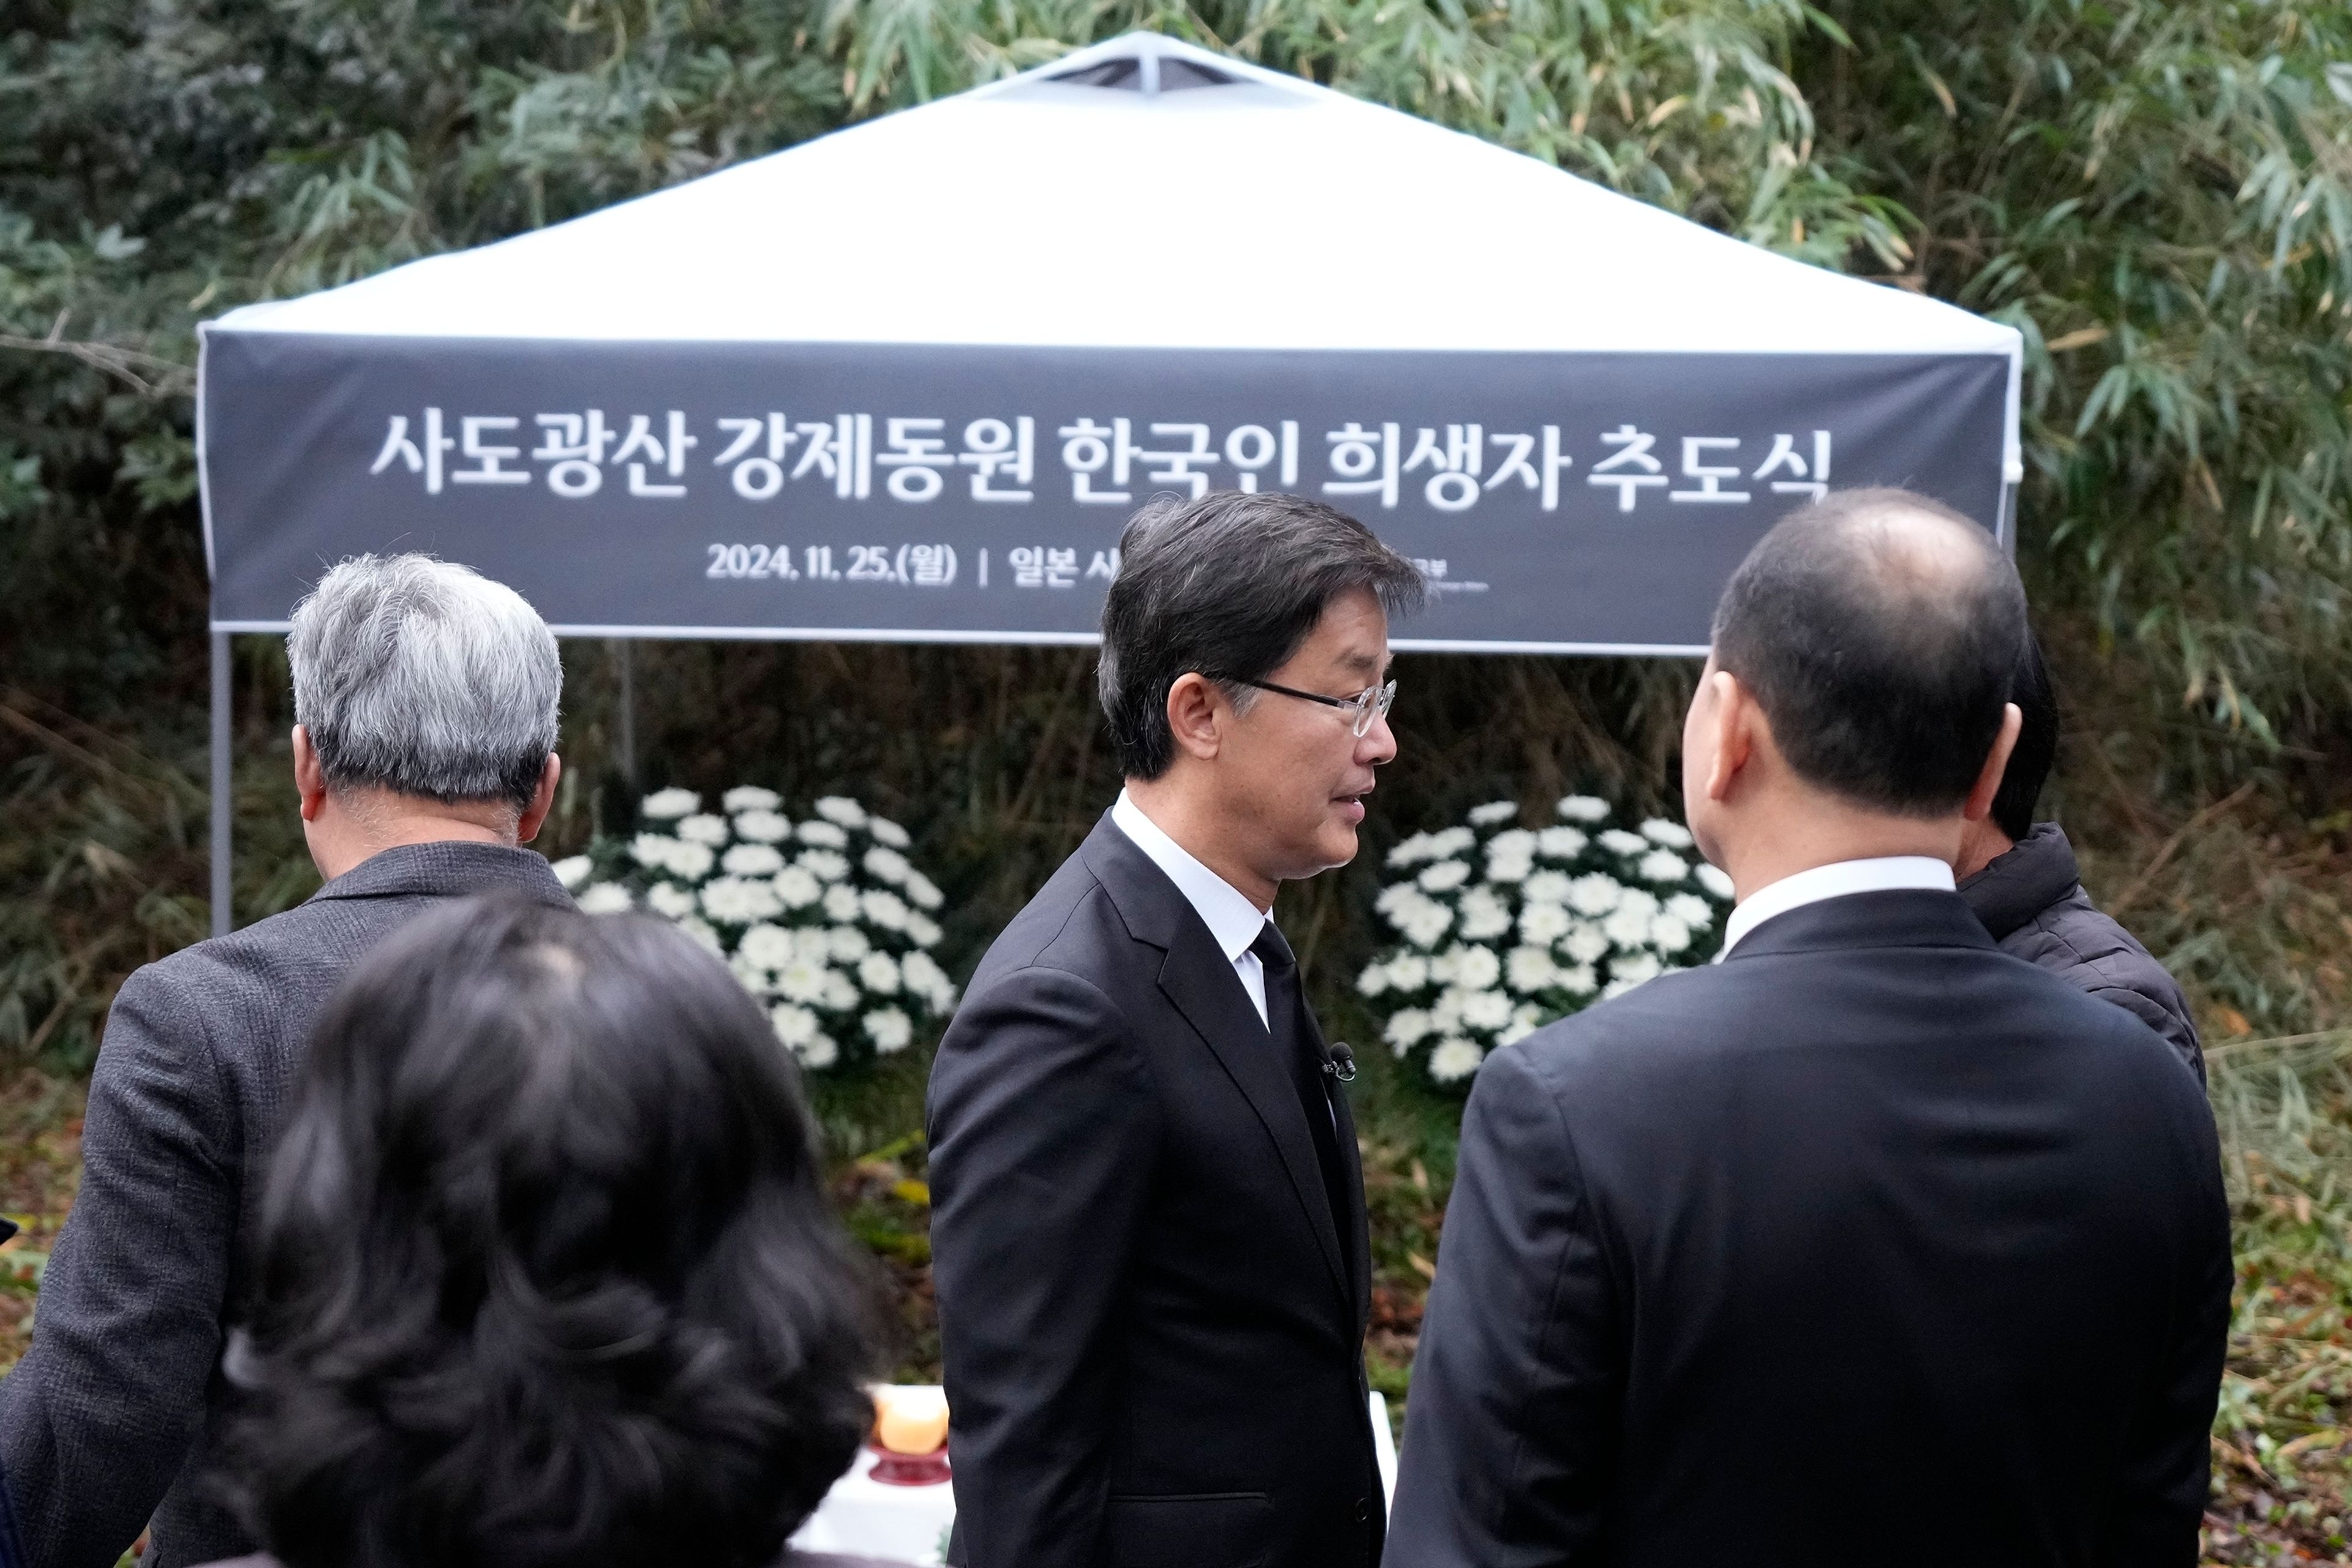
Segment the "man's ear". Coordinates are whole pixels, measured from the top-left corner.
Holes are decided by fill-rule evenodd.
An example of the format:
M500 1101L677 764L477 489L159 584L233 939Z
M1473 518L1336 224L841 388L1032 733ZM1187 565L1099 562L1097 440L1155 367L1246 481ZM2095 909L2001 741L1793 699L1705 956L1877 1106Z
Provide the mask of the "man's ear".
M546 760L531 801L518 818L515 841L520 845L533 842L553 805L562 773L560 757L551 752Z
M1962 807L1963 819L1973 824L1987 817L2005 775L2006 768L2021 728L2021 710L2016 703L2004 704L2003 722L1986 758L1984 764Z
M1197 672L1187 672L1171 684L1166 705L1166 717L1177 747L1200 761L1214 760L1222 746L1222 724L1230 709L1219 688Z
M300 816L304 821L315 821L326 799L327 784L321 763L304 725L298 723L291 729L291 743L293 773L299 800Z
M1719 668L1706 678L1713 710L1705 717L1714 729L1712 754L1705 788L1709 800L1727 801L1738 778L1750 762L1756 742L1755 728L1761 721L1761 712L1736 677Z

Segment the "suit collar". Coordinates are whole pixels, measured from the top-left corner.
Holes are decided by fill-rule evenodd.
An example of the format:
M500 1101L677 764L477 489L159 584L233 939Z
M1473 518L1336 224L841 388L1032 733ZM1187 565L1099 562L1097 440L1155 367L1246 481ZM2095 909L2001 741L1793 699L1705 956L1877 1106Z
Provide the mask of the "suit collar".
M1230 963L1237 960L1257 939L1271 914L1255 907L1250 900L1177 843L1123 790L1109 814L1111 822L1166 875L1198 914Z
M1859 892L1810 902L1761 921L1724 960L1727 964L1797 952L1919 947L1960 947L1997 952L1994 942L1957 892L1914 889Z
M1276 1148L1295 1195L1314 1232L1335 1287L1351 1314L1359 1313L1358 1292L1349 1279L1311 1133L1298 1096L1234 968L1199 914L1161 868L1118 826L1107 812L1080 848L1080 855L1134 938L1163 951L1158 985L1236 1084ZM1352 1123L1344 1131L1352 1151Z
M457 897L492 891L519 891L540 902L569 906L572 901L544 857L534 851L512 847L461 841L440 841L394 847L379 852L321 887L312 897L314 900L407 896Z
M1738 949L1749 931L1774 917L1812 902L1864 892L1910 889L1950 891L1954 883L1950 867L1942 861L1921 856L1895 856L1843 860L1813 867L1780 879L1750 894L1734 909L1726 926L1723 951L1727 955Z

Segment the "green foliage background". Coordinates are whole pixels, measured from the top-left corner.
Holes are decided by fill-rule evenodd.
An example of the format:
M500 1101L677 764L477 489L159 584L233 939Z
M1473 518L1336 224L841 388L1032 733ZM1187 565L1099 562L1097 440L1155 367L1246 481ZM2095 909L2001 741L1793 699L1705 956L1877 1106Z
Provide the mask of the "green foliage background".
M568 216L1147 26L1186 37L1496 141L1774 250L1958 301L2023 330L2029 371L2021 557L2072 711L2054 802L2084 848L2088 879L2185 980L2208 1019L2246 1237L2248 1387L2320 1339L2262 1328L2296 1291L2340 1306L2352 1273L2342 1059L2352 1044L2352 652L2347 385L2352 384L2352 7L2282 0L1249 0L1192 6L1052 0L11 0L0 25L0 1063L78 1074L123 973L203 933L204 567L190 436L194 323L245 301L309 290ZM625 813L635 784L770 783L800 798L845 785L913 826L954 896L966 962L1097 811L1113 783L1086 698L1086 658L1059 651L684 646L637 649L638 733L620 743L610 648L572 646L565 746L575 766L551 837L558 852ZM1669 761L1686 668L1667 664L1408 659L1399 717L1409 750L1382 787L1381 833L1411 830L1477 799L1592 783L1634 805L1672 806ZM284 793L282 652L240 639L239 913L248 919L304 896L311 881ZM2335 1426L2332 1383L2300 1372L2231 1406L2245 1525L2340 1541L2341 1482L2300 1480L2280 1448ZM1447 1128L1378 1084L1404 1263L1445 1172ZM1362 866L1301 892L1331 1011L1364 941ZM902 1131L904 1096L876 1088L832 1106L843 1146L875 1147ZM1400 190L1395 222L1443 195Z

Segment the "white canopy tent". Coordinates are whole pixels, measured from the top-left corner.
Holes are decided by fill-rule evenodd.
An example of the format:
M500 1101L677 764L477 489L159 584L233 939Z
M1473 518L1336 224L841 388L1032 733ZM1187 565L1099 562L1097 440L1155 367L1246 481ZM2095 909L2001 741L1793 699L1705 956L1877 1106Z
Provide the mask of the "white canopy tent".
M1901 482L1938 494L2005 538L2018 459L2019 334L1948 305L1777 257L1471 137L1157 35L1131 34L995 85L896 114L561 225L308 297L241 308L205 328L198 422L215 633L276 630L320 563L364 549L431 549L512 583L567 635L1087 642L1126 515L1151 493L1284 488L1331 500L1423 563L1439 595L1399 647L1582 652L1696 652L1722 579L1771 521L1830 483ZM216 756L216 920L225 908L225 756ZM216 682L216 752L226 738L225 679Z

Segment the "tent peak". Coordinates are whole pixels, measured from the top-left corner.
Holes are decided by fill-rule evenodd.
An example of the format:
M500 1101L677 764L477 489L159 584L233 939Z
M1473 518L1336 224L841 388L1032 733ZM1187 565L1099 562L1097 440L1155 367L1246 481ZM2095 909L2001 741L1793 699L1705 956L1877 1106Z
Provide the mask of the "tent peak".
M1197 89L1241 87L1272 87L1294 92L1317 90L1296 78L1154 31L1138 30L1075 50L1046 65L964 94L970 100L1040 86L1106 89L1150 96Z

